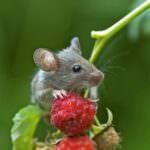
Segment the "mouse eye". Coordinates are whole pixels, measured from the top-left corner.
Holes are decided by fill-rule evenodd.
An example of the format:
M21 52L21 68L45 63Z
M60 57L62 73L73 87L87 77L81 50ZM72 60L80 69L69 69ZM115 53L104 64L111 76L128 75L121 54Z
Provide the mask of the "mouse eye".
M81 71L81 69L82 69L80 65L73 65L72 69L74 73L75 72L76 73Z

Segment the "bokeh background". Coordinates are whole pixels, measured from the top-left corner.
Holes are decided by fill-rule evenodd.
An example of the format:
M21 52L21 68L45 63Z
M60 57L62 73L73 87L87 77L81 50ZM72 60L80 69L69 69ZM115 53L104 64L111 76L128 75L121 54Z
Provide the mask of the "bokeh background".
M31 95L30 90L30 83L37 69L33 62L32 57L33 52L36 48L43 47L56 51L68 46L72 37L77 36L80 38L81 45L84 57L89 58L94 42L90 37L91 30L101 30L110 26L130 11L138 0L92 0L25 0L6 0L4 1L0 0L0 150L11 150L10 129L12 125L12 119L15 113L21 108L29 104ZM96 64L100 68L105 72L105 81L100 89L100 95L101 99L99 106L98 114L102 122L106 121L107 117L105 108L107 107L111 109L114 115L114 123L115 127L120 133L123 139L122 146L123 150L150 150L150 35L150 13L147 12L123 30L112 39L110 40ZM43 128L42 124L38 134L43 136L46 132Z

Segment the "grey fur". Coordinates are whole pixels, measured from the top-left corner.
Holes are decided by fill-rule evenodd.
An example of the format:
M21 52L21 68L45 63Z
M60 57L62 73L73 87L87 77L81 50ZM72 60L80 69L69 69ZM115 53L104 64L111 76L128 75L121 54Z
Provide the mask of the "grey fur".
M72 39L70 47L67 48L59 52L60 53L55 54L58 65L58 67L56 71L45 71L40 69L37 73L33 79L32 84L32 102L37 103L42 107L47 110L50 109L51 104L52 100L52 94L53 90L59 90L63 89L67 91L79 91L84 88L86 87L90 87L95 86L99 83L95 81L95 76L91 75L93 73L97 73L101 78L100 82L101 81L102 81L104 77L103 73L81 56L80 46L78 38L74 38ZM76 64L81 65L82 69L79 73L76 73L72 71L72 66Z

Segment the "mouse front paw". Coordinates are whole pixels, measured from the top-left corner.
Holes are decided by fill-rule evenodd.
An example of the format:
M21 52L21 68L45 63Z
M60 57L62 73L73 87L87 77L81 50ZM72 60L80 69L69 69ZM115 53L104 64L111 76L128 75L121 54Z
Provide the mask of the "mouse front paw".
M67 92L64 90L54 90L52 94L54 97L55 98L62 98L67 95Z

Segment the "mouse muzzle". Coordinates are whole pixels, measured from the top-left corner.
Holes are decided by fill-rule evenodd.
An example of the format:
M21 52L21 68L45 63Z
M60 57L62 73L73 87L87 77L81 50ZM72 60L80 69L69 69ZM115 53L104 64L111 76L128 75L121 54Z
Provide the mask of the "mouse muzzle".
M90 73L90 84L93 86L95 86L101 83L102 83L102 82L104 79L104 75L101 71L98 71Z

